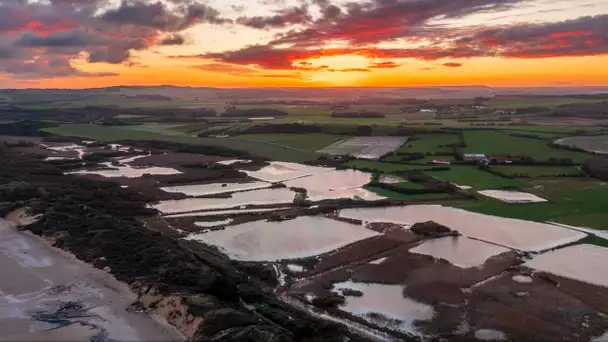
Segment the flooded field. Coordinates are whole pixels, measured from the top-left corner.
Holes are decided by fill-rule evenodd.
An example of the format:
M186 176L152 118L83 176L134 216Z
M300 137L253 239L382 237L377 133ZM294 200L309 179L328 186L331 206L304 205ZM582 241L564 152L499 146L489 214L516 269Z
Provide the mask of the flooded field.
M334 155L350 155L362 159L376 160L387 154L396 150L408 141L408 137L401 137L376 136L372 137L360 137L339 141L318 151L320 153Z
M12 275L0 282L0 341L148 341L152 340L175 341L181 340L180 336L169 329L161 326L145 313L129 313L126 309L136 298L127 287L110 276L82 262L72 259L68 254L52 249L33 236L18 232L4 221L0 220L0 266L5 273Z
M608 248L591 245L575 245L542 254L534 257L534 259L524 264L533 269L577 280L596 285L608 287L608 265L606 261L608 257Z
M504 253L509 251L509 249L483 242L463 237L445 237L443 238L430 240L426 241L409 251L413 253L429 255L437 259L444 259L456 266L464 268L475 267L483 265L490 257Z
M190 198L179 200L175 200L163 201L157 204L151 206L164 214L172 214L215 209L226 209L243 206L254 205L291 204L295 197L295 193L288 189L283 188L281 189L265 189L243 192L238 192L227 198Z
M520 204L531 203L547 202L547 200L535 195L530 193L514 191L498 190L483 190L481 191L477 191L481 194L488 197L494 198L506 203Z
M378 233L360 226L341 222L321 217L302 216L290 221L272 222L258 221L229 227L223 230L191 235L188 239L203 242L210 245L217 246L233 259L247 261L274 261L284 259L293 259L309 257L325 253L357 241L378 235Z
M128 165L124 165L115 166L108 162L99 164L108 168L107 169L93 170L83 170L68 172L65 174L87 175L99 175L104 177L113 178L121 177L130 178L139 178L146 174L155 175L171 175L180 174L181 172L173 168L159 167L146 167L138 168ZM129 162L124 160L121 162Z
M247 191L268 188L272 186L272 184L264 182L254 182L250 183L220 183L206 184L190 185L166 187L162 187L161 190L174 193L181 193L191 197L234 192Z
M271 162L270 165L256 171L243 171L250 176L259 180L269 182L278 182L290 180L320 173L332 171L334 168L317 167L294 163L282 162Z
M372 175L368 173L354 170L335 170L295 179L285 182L288 187L292 187L303 188L307 190L308 199L312 201L319 201L327 199L352 198L357 197L368 200L375 200L384 198L362 188L371 181Z
M419 222L434 221L458 231L463 235L514 249L529 251L541 251L577 241L588 235L584 233L575 231L548 224L493 216L470 212L465 210L437 205L415 205L411 206L357 209L346 209L341 211L340 216L372 222L391 222L411 225Z
M202 216L200 217L209 216L237 215L245 214L269 212L290 209L290 207L282 207L280 208L270 208L248 209L222 210L206 211L191 212L180 214L166 215L165 218L172 218L191 217Z
M587 151L602 154L608 154L608 135L600 135L598 136L576 136L568 137L556 140L555 143L560 145L576 147Z
M345 305L341 306L341 309L358 316L375 324L411 334L418 334L413 322L420 320L426 321L432 319L434 315L434 311L433 307L425 304L419 303L403 296L404 287L399 285L389 285L369 283L359 283L349 281L333 284L334 291L341 292L346 289L360 291L364 294L359 297L348 296Z

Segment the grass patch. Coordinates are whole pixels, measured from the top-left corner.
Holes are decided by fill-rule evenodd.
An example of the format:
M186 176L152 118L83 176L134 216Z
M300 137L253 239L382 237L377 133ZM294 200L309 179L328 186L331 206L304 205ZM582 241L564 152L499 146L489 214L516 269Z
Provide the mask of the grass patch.
M333 135L320 133L300 134L286 134L279 133L275 134L248 134L240 135L234 138L236 140L242 140L266 142L308 151L316 151L345 138L345 136L339 135Z
M455 144L459 142L457 134L422 134L414 136L415 140L410 141L404 146L397 151L397 153L425 153L432 152L430 153L444 152L448 153L453 152L453 149L447 145Z
M127 114L121 114L116 116L115 117L115 118L120 119L137 119L150 117L147 115Z
M456 206L469 210L497 216L508 217L540 222L551 221L576 226L581 226L599 229L608 230L608 212L605 208L605 200L608 196L608 187L596 181L581 179L571 180L553 180L530 182L534 186L526 190L550 201L549 202L526 204L511 205L487 198L482 198L478 201L457 204Z
M473 166L467 166L451 165L449 171L443 171L427 172L428 175L435 177L441 180L463 186L470 186L478 190L489 189L494 189L508 187L522 187L525 183L519 180L509 179L501 177L479 169Z
M481 131L467 131L464 133L467 146L464 153L485 154L488 156L497 155L504 155L529 156L542 161L546 160L553 157L558 158L570 158L576 162L581 162L589 155L585 153L550 147L546 141L526 138L514 137L505 132L486 130Z
M568 175L577 176L582 173L577 167L573 166L534 166L512 165L492 165L491 169L512 177L528 177L547 177L563 175Z
M351 161L345 164L347 166L358 169L362 169L373 170L377 172L388 173L392 173L402 171L427 170L428 167L420 165L413 165L397 164L378 162L374 161L360 160L354 160L356 161Z
M102 141L129 140L156 140L169 141L181 143L217 146L225 147L248 152L253 155L279 161L300 162L317 159L319 155L313 152L301 151L265 143L232 139L199 138L174 132L167 134L161 134L170 131L167 125L112 126L107 126L84 124L76 124L74 125L63 125L56 127L49 128L44 130L57 135L70 136Z

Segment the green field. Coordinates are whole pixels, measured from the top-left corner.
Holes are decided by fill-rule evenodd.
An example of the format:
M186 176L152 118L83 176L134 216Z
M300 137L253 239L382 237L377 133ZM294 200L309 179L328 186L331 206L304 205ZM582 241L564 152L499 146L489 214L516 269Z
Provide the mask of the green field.
M360 169L364 169L373 170L377 172L386 173L392 173L402 171L427 170L431 167L419 165L414 165L396 164L379 162L363 160L355 160L347 163L345 165L353 168Z
M404 146L397 151L397 153L429 153L446 152L448 153L453 152L453 149L447 145L455 144L459 142L457 134L421 134L415 136Z
M234 138L235 139L247 141L252 141L267 142L287 146L294 148L313 152L321 149L338 141L346 138L346 136L338 135L333 135L321 133L311 133L307 134L249 134L239 135Z
M576 176L582 173L576 166L533 166L511 165L492 165L491 169L499 172L505 175L513 177L549 177L559 175L569 175Z
M507 205L499 201L490 199L480 199L479 201L462 203L456 205L462 208L474 211L498 216L509 217L541 222L548 221L553 221L564 224L608 230L608 212L606 208L606 198L608 198L608 186L593 180L552 180L534 181L528 191L549 200L549 202L517 205Z
M519 187L525 184L523 181L504 178L479 169L473 166L467 166L451 165L449 171L439 171L427 172L427 174L443 181L450 182L462 186L470 186L477 190L502 188L507 187Z
M114 118L121 119L142 119L148 117L147 115L128 114L127 114L122 114L118 115Z
M495 96L485 103L488 106L494 108L515 108L538 107L556 107L561 105L572 104L596 103L601 102L601 100L595 99L587 99L574 97L560 96Z
M429 199L446 198L451 196L445 193L423 194L403 194L382 188L371 186L367 186L364 188L379 195L386 197L393 200L406 200L425 199Z
M59 135L85 138L102 141L129 140L156 140L171 141L181 143L218 146L245 151L257 156L281 161L300 162L317 159L319 155L313 152L301 151L265 143L232 139L199 138L183 134L173 131L166 125L115 126L105 126L89 124L72 124L44 129L45 131ZM165 134L168 130L172 133Z
M552 157L559 158L570 158L576 162L580 162L584 161L588 154L581 152L550 147L546 141L536 139L516 137L509 135L508 133L496 131L465 131L465 139L467 146L464 150L465 153L478 154L487 154L485 156L500 155L528 156L543 161Z

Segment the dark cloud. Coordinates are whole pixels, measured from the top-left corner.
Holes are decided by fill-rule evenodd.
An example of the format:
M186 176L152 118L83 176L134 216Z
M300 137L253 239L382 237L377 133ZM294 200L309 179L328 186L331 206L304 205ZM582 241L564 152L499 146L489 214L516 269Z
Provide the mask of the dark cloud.
M163 38L160 42L159 45L182 45L186 43L185 37L179 34L173 34Z
M516 4L526 0L375 0L368 2L352 2L347 4L345 12L336 6L321 1L323 17L304 29L291 31L277 38L273 44L290 44L304 46L320 45L335 40L342 40L358 45L375 43L407 37L418 39L425 35L424 26L433 19L457 18L474 13L503 10L510 8Z
M402 65L400 64L398 64L392 61L385 61L381 62L372 62L369 66L368 64L368 68L375 68L379 69L386 68L396 68Z
M546 58L570 56L588 56L608 54L608 14L590 17L583 17L566 21L550 23L522 24L494 27L480 27L464 28L436 33L435 39L417 48L377 48L366 45L353 44L346 48L321 48L327 41L319 43L312 35L308 41L298 41L284 47L278 48L275 42L265 45L251 46L238 50L206 54L197 57L241 65L253 65L260 68L281 70L298 69L297 61L316 59L327 56L354 55L372 59L416 59L430 61L445 59L463 59L479 57L526 58ZM368 68L391 68L399 65L389 62L373 63ZM446 62L445 67L460 67L460 63ZM399 2L396 0L377 0L389 3ZM364 7L352 11L366 11ZM345 37L336 36L335 39L344 40ZM452 13L460 15L463 10ZM377 42L386 42L384 39Z
M462 65L461 63L449 62L445 63L444 62L443 66L453 68L461 67Z
M300 7L294 7L278 11L275 15L267 16L261 16L247 17L245 16L237 18L236 23L249 27L259 29L282 28L292 25L306 23L312 20L310 15L306 6L302 6Z
M230 22L230 19L222 18L217 10L203 4L194 3L178 7L176 11L171 11L162 2L150 3L141 0L136 1L123 1L119 8L108 11L101 16L102 20L123 25L134 25L154 28L160 30L172 32L183 30L201 22L217 24L224 24Z
M99 42L98 37L86 33L79 30L72 30L74 31L59 32L53 33L49 35L41 36L28 32L24 33L16 40L15 44L19 46L30 47L78 47L89 46Z
M185 39L179 32L200 23L223 24L231 21L222 17L218 11L197 1L169 0L124 0L119 3L108 0L55 0L37 1L15 0L0 0L0 73L8 73L17 77L21 74L31 77L38 72L43 77L88 76L71 66L70 60L87 56L89 63L107 63L128 65L133 51L148 49L155 46L185 44ZM102 77L106 74L95 74Z

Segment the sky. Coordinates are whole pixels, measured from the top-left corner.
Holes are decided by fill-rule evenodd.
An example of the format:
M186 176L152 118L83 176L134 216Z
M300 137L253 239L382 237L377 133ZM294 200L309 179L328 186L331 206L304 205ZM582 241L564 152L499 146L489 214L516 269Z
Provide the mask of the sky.
M447 86L468 85L509 86L608 86L608 0L206 0L0 0L0 88L83 88L122 85L167 85L213 87L318 87Z

